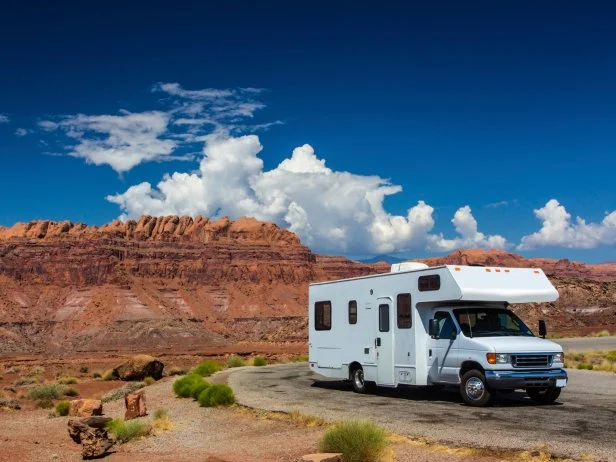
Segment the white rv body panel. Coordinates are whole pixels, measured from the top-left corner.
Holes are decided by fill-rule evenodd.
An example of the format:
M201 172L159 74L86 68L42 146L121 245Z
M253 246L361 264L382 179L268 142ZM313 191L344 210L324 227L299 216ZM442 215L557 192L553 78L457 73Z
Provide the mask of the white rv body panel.
M417 265L401 265L392 265L392 272L383 274L311 284L309 288L309 362L312 370L327 377L349 379L350 366L362 365L365 380L392 387L402 384L415 385L428 385L432 383L459 383L461 362L473 360L486 369L504 369L499 366L491 367L486 362L486 353L508 348L520 353L544 350L553 354L562 350L556 343L534 337L521 338L495 337L476 339L465 337L453 315L453 307L463 306L465 302L502 309L509 303L540 302L553 301L558 298L558 293L541 270L524 268L492 268L451 265L425 268ZM437 312L449 311L458 334L456 339L440 339L429 336L429 322ZM411 327L406 328L398 326L398 298L399 294L411 294ZM418 285L421 276L438 276L439 287L420 291ZM319 317L320 321L329 304L331 312L329 325L316 326L316 303L320 306ZM357 305L356 324L349 323L349 304L353 300ZM380 328L386 312L390 329L384 331Z

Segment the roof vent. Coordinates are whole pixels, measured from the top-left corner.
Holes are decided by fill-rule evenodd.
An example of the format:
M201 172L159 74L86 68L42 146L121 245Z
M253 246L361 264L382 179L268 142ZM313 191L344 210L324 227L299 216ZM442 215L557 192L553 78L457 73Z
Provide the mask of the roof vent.
M417 262L404 262L391 265L391 273L399 272L403 272L414 271L422 269L429 268L429 266L423 263Z

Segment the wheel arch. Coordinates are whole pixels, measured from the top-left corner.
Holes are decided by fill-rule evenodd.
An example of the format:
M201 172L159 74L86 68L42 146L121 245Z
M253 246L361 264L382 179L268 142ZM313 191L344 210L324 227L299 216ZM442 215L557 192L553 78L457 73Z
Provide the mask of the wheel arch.
M352 380L353 378L353 372L359 368L362 368L362 366L359 362L355 361L354 361L350 363L348 367L349 374L349 379Z
M467 360L462 363L460 367L459 376L461 377L466 373L471 370L477 370L481 372L482 374L486 373L482 365L476 361L471 360Z

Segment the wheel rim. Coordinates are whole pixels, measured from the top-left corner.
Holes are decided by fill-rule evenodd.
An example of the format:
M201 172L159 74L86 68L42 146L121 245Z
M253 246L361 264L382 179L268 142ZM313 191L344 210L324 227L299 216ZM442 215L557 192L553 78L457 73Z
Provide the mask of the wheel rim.
M360 369L355 372L354 376L354 380L355 384L358 389L362 389L364 386L364 379L363 370Z
M465 388L466 394L472 401L480 400L483 396L485 392L485 386L483 382L479 378L475 377L471 377L466 381Z

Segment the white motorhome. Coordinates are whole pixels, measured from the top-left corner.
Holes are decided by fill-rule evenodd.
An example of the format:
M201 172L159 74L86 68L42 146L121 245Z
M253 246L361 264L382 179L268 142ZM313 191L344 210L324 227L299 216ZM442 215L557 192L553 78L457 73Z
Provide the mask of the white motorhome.
M393 387L400 385L459 385L462 398L468 405L483 406L490 402L496 389L505 392L523 388L534 401L547 404L555 401L567 383L563 351L560 345L536 336L507 306L513 303L552 302L558 298L558 293L541 269L484 267L453 265L430 267L420 263L406 262L393 265L391 273L311 284L309 288L309 362L311 370L326 377L351 380L356 392L365 393L376 386ZM545 322L539 321L539 335L545 338Z

